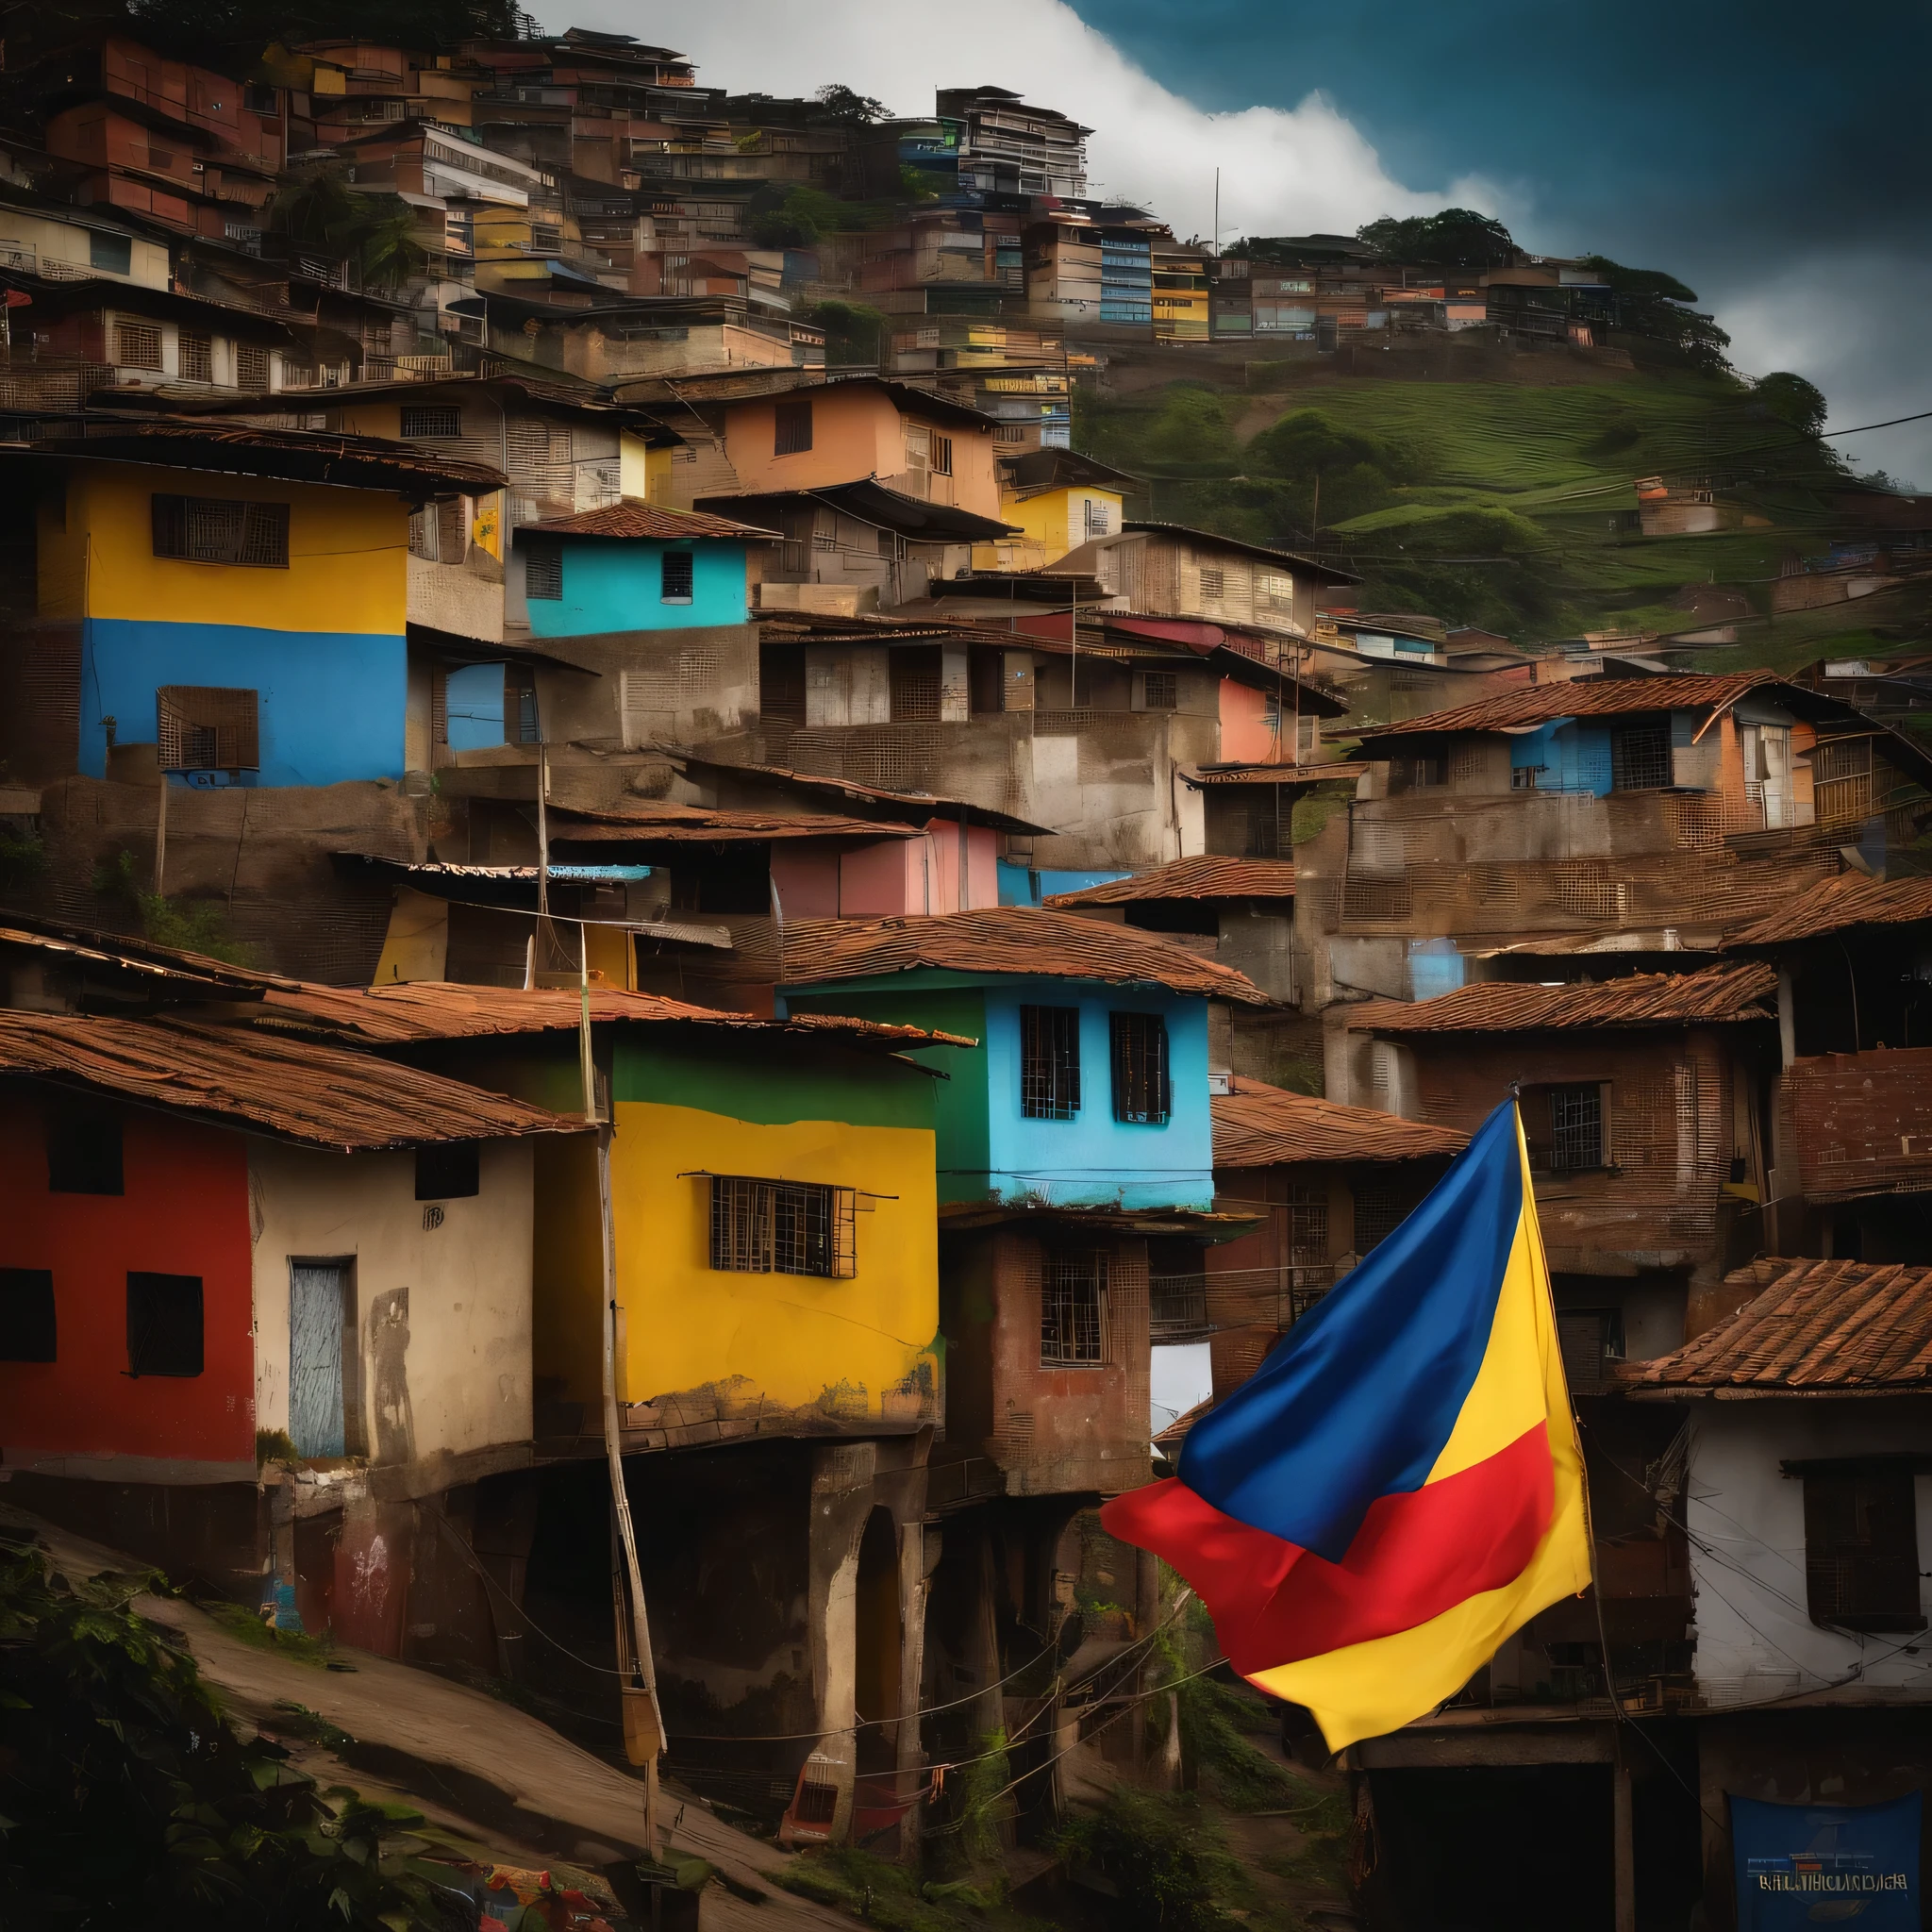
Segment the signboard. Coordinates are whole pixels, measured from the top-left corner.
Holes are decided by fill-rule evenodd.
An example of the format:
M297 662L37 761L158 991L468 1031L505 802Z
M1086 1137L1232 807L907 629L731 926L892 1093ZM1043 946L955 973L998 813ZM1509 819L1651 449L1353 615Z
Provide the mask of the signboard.
M1916 1792L1889 1804L1860 1807L1785 1806L1730 1796L1740 1932L1798 1932L1798 1928L1855 1923L1857 1932L1918 1932L1921 1925L1920 1849L1922 1797Z

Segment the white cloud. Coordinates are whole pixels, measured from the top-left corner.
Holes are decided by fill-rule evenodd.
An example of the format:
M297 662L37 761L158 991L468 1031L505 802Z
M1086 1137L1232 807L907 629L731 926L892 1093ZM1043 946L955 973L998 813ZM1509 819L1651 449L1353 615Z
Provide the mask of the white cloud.
M699 63L702 83L794 96L838 81L880 99L898 115L931 113L936 87L993 84L1076 116L1095 129L1089 147L1091 179L1108 195L1150 208L1182 236L1212 232L1215 168L1221 169L1221 230L1224 240L1245 233L1349 232L1380 215L1422 212L1443 205L1449 194L1414 192L1390 178L1373 147L1313 85L1299 106L1208 114L1162 86L1059 0L980 0L969 9L913 0L882 9L875 0L714 0L700 8L646 0L594 0L569 9L575 23L676 47ZM1452 198L1489 210L1499 199L1488 185L1457 182Z

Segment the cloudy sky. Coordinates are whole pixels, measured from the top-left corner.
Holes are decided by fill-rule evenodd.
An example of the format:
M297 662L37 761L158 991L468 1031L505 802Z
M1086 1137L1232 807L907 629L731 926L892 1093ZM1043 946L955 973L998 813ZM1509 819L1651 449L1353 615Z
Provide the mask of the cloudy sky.
M1932 147L1924 131L1921 92L1932 58L1932 10L1916 0L1842 0L1828 9L1790 0L1691 0L1670 9L1592 7L1544 0L588 0L545 18L628 32L691 54L705 83L789 94L841 80L903 113L929 112L936 85L997 83L1092 124L1092 176L1105 191L1151 208L1182 234L1210 234L1218 166L1222 236L1352 229L1370 219L1460 202L1502 215L1524 246L1546 253L1592 252L1677 274L1732 334L1737 362L1751 373L1791 367L1826 390L1836 428L1932 408ZM1847 439L1860 468L1881 464L1932 489L1932 423Z

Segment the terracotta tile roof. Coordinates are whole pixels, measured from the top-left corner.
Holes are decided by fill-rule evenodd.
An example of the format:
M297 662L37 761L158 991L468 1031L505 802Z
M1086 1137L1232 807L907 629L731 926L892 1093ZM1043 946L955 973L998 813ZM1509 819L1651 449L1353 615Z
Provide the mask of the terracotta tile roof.
M1669 1356L1622 1368L1618 1380L1629 1389L1736 1390L1820 1394L1920 1391L1932 1385L1932 1268L1849 1261L1766 1257L1728 1274L1725 1287L1752 1293L1738 1312Z
M1861 925L1913 923L1932 919L1932 878L1906 878L1883 881L1852 872L1820 882L1774 913L1726 937L1725 948L1789 943Z
M1241 858L1215 856L1198 856L1180 859L1149 871L1073 892L1049 896L1043 904L1058 908L1173 899L1255 898L1292 899L1294 891L1294 868L1291 860Z
M1318 1161L1387 1161L1454 1155L1467 1145L1468 1136L1457 1130L1410 1121L1376 1109L1339 1104L1240 1077L1227 1094L1211 1098L1214 1168L1249 1168Z
M1546 986L1484 980L1423 1002L1370 1001L1351 1009L1349 1030L1383 1033L1464 1032L1495 1033L1549 1028L1690 1024L1774 1018L1776 980L1773 968L1756 963L1685 974L1647 974L1599 982Z
M1507 691L1470 703L1362 731L1359 738L1364 751L1386 741L1462 731L1497 731L1533 726L1562 718L1708 708L1731 703L1761 685L1794 690L1772 673L1756 671L1721 675L1697 675L1590 679Z
M765 541L774 541L774 532L710 513L662 507L626 496L616 503L565 517L550 519L519 526L519 534L528 532L592 538L669 540L709 539Z
M929 968L976 974L1048 977L1163 987L1173 991L1266 1007L1273 1004L1246 976L1144 932L1072 914L1028 908L999 908L940 915L924 915L871 921L798 921L786 925L785 982L802 986Z
M258 1008L245 1009L241 1017L267 1025L308 1030L375 1048L431 1041L575 1031L580 1024L582 994L569 989L521 989L443 982L409 982L366 989L335 987L288 981L273 985ZM780 1023L657 995L592 986L590 997L592 1023L678 1024L710 1029L836 1037L859 1044L881 1044L894 1049L933 1043L977 1045L959 1036L828 1014L801 1015Z
M315 1146L350 1150L394 1148L431 1142L580 1130L582 1122L431 1074L356 1052L222 1025L0 1010L0 1072L107 1093L173 1111Z
M1210 1396L1183 1412L1152 1437L1153 1446L1171 1460L1176 1457L1193 1424L1209 1412L1215 1405Z

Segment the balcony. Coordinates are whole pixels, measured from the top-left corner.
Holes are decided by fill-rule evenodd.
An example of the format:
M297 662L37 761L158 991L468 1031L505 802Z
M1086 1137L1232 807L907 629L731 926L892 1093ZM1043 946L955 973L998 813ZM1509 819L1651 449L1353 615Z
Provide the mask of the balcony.
M1796 1148L1803 1195L1813 1203L1843 1202L1874 1195L1932 1191L1932 1048L1877 1050L1796 1059L1785 1074L1782 1101Z

